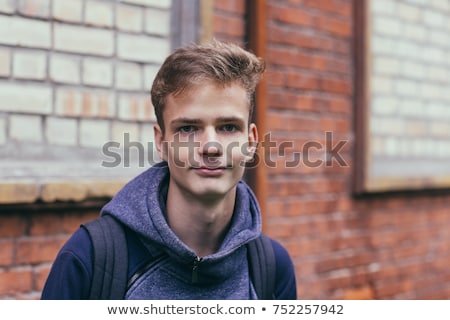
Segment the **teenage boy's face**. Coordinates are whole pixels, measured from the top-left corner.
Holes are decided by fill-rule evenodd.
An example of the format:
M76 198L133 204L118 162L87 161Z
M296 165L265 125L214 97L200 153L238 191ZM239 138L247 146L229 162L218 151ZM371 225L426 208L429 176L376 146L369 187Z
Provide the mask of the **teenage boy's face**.
M161 158L168 162L170 173L170 187L178 188L182 193L199 198L211 198L224 197L235 190L236 185L243 175L246 162L252 159L256 147L257 137L257 130L255 124L249 124L249 107L246 92L241 86L234 84L224 87L209 84L205 84L186 91L175 97L171 95L167 98L163 116L165 128L164 134L157 124L154 129L156 145Z

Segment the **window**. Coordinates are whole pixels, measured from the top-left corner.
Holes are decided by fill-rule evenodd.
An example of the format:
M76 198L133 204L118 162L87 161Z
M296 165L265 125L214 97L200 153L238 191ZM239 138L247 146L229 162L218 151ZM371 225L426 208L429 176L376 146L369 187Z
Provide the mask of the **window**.
M400 0L363 0L355 3L356 95L356 163L355 186L356 192L376 192L450 187L450 89L450 1Z

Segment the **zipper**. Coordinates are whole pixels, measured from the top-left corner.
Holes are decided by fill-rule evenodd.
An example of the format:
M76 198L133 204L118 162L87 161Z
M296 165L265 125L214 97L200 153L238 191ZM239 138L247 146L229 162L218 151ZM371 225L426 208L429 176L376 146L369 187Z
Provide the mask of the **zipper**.
M163 259L167 256L163 253L153 258L146 264L141 268L134 274L132 276L129 280L127 284L127 291L134 284L136 280L146 272L152 268L157 264L163 260Z
M203 259L197 256L194 259L192 267L192 280L191 280L193 284L197 283L198 281L198 268L199 264L202 260Z

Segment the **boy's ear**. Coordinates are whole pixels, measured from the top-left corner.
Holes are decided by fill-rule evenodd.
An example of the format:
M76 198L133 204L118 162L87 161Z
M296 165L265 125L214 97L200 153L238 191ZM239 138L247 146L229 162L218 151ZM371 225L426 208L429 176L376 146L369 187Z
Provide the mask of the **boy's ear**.
M245 158L245 162L253 161L252 160L256 151L257 146L258 142L258 133L257 129L256 124L252 123L249 125L248 138L248 143Z
M164 141L164 135L162 131L162 130L158 124L155 124L153 128L154 130L154 134L155 146L157 150L159 158L162 160L167 161L167 152Z

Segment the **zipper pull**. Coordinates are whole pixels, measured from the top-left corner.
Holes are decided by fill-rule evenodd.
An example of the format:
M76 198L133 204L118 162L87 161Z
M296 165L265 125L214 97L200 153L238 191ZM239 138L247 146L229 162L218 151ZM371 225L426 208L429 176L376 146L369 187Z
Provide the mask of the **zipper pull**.
M198 265L202 260L202 258L200 258L197 256L196 256L193 262L192 271L192 283L194 284L198 282Z

